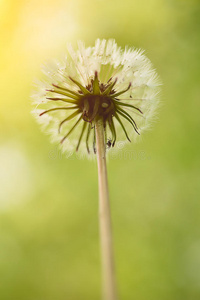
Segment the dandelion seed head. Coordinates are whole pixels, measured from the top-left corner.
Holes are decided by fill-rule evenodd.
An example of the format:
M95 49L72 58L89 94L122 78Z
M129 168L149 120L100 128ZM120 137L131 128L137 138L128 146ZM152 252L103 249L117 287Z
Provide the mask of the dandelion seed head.
M60 143L62 150L68 154L76 151L82 156L86 153L92 155L96 150L95 123L99 118L103 119L105 138L105 143L108 153L117 143L124 146L128 141L136 141L143 131L149 128L155 116L159 101L159 96L160 82L156 72L153 68L149 59L144 55L142 50L127 47L123 50L119 47L113 39L105 40L96 39L94 47L85 47L83 42L79 40L77 50L74 50L71 44L67 45L68 52L63 61L54 61L43 66L43 79L35 82L35 90L32 95L33 101L36 106L32 113L42 126L43 130L51 136L52 141Z

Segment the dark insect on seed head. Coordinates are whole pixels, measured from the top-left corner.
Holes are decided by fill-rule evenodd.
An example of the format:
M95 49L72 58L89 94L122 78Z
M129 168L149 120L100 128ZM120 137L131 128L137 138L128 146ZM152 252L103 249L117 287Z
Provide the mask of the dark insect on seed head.
M107 148L110 148L112 145L112 141L110 137L109 139L108 139L106 144Z

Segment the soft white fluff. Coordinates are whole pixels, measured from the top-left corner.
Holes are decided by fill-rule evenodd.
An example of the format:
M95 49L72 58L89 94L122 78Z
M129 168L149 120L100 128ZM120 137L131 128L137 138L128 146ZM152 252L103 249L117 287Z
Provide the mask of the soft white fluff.
M142 50L127 47L123 50L119 47L113 39L105 40L97 39L94 47L88 47L87 49L82 41L78 41L78 48L75 52L71 45L68 45L68 52L64 60L61 63L56 61L43 67L44 76L42 80L35 83L36 88L32 95L33 103L37 105L33 112L37 119L42 125L43 129L52 136L52 140L58 142L64 137L66 133L76 121L76 118L66 123L63 127L61 133L58 133L58 124L71 112L67 111L56 111L40 116L41 111L63 105L57 101L48 101L45 97L50 95L46 90L51 89L53 83L67 88L77 93L78 89L69 79L69 75L84 86L88 85L94 77L95 70L97 71L101 82L106 83L110 77L118 79L115 88L116 92L124 90L131 82L131 88L119 97L124 103L128 103L138 107L142 110L143 115L131 108L123 107L132 117L135 121L139 129L140 134L148 128L154 118L159 101L158 95L160 83L156 72L152 67L150 60L144 55ZM84 121L81 121L78 126L65 142L61 146L63 151L70 153L75 152L77 141ZM123 145L127 142L125 135L118 123L114 120L117 132L117 140L115 152L118 144ZM139 137L128 122L124 120L124 124L131 139L134 140ZM78 153L83 156L86 152L85 141L83 137ZM108 128L107 137L111 139L111 134ZM92 143L92 134L90 140L90 146Z

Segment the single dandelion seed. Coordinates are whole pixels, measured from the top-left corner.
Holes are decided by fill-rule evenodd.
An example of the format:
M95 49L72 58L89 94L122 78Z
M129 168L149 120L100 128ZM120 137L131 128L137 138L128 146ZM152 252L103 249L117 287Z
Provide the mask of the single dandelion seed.
M37 84L33 98L38 107L33 112L45 130L51 134L54 140L59 141L63 151L68 152L75 151L79 154L85 154L89 157L97 155L99 178L100 222L100 229L102 256L102 265L104 300L117 300L114 270L114 263L112 250L110 217L106 162L106 153L115 147L121 149L121 145L136 139L151 124L158 105L159 79L149 59L144 55L143 51L132 48L120 49L114 40L103 40L97 39L94 47L85 48L83 41L78 43L78 47L76 51L69 45L67 54L63 62L44 67L45 78Z

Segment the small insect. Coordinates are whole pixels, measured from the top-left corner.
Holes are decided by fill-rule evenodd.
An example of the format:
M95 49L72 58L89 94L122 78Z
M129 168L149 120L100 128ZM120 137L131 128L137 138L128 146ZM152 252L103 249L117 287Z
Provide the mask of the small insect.
M112 145L112 141L110 137L107 141L106 146L107 144L107 148L110 148Z

